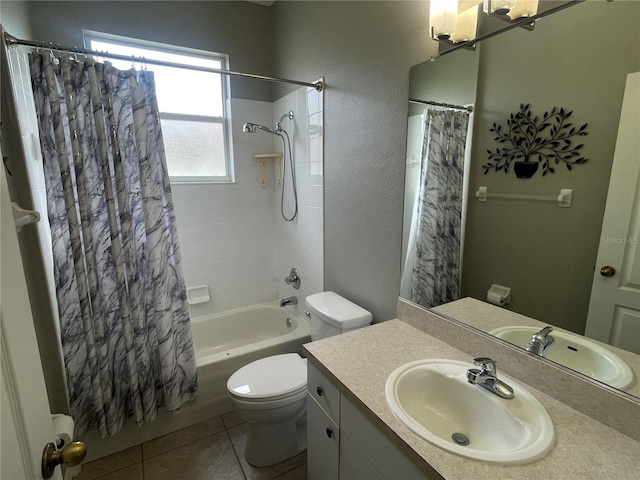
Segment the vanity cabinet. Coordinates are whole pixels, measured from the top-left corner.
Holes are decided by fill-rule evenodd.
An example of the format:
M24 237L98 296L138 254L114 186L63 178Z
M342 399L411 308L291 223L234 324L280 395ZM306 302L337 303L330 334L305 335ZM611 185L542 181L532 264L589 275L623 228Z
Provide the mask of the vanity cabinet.
M316 367L308 362L307 444L307 468L309 480L424 480L429 478L412 462L365 417L350 400L343 395Z
M307 462L308 480L329 480L339 478L338 472L339 466L339 427L322 408L309 392L307 400Z

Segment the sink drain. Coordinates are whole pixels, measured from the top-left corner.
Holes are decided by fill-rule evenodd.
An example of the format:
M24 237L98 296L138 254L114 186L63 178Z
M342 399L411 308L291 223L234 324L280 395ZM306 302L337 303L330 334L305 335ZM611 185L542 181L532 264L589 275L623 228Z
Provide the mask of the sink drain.
M456 432L451 437L453 441L457 444L462 446L466 446L469 445L470 441L468 437L462 433Z

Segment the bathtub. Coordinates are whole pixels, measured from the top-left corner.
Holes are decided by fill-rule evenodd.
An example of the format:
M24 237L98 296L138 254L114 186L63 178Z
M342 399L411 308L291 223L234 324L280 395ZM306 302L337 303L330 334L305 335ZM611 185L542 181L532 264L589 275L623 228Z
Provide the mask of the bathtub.
M199 390L197 404L203 405L227 396L226 383L229 376L241 367L251 362L264 357L284 353L301 353L302 345L310 341L309 320L297 314L292 307L279 307L278 301L274 301L195 319L191 323L196 360Z
M96 430L90 431L79 439L91 446L85 463L114 453L141 443L229 412L233 409L226 392L226 383L230 375L241 367L255 360L268 356L282 353L301 352L303 344L310 341L309 324L307 319L298 315L292 307L279 307L278 300L192 320L192 332L194 343L199 388L198 397L195 401L184 404L180 413L176 415L160 410L157 420L139 427L130 420L118 435L101 439Z

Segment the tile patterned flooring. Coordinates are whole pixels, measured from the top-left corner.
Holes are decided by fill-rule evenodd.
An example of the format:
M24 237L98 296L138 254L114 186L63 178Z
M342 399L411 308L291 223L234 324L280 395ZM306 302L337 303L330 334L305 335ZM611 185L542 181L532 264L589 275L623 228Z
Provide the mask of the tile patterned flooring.
M152 440L117 453L85 464L80 475L74 480L269 480L306 480L306 451L275 466L261 468L253 467L246 462L243 456L247 426L236 414L232 412Z

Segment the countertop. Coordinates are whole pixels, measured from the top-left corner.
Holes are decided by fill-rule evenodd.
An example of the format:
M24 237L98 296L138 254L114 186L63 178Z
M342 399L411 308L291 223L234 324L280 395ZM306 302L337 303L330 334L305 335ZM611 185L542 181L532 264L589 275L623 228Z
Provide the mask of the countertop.
M502 466L469 459L449 453L422 440L397 420L387 405L384 392L387 378L396 368L410 361L428 358L444 358L471 362L471 358L453 347L398 320L391 320L351 332L306 344L304 350L309 360L337 386L363 413L372 422L420 468L428 474L434 470L447 480L462 480L543 478L568 480L603 479L629 480L640 478L640 443L574 410L551 397L532 388L520 381L545 407L552 419L556 430L556 445L546 457L536 462L524 465Z

